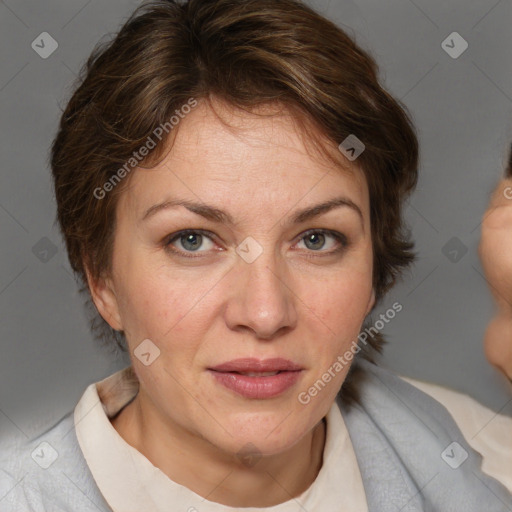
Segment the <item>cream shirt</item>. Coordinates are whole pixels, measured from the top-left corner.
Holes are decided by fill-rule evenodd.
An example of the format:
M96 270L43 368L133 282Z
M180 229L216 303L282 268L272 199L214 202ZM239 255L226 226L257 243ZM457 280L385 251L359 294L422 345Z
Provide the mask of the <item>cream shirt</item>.
M138 389L138 382L128 367L87 388L73 412L77 438L85 458L98 487L114 512L140 512L144 510L155 512L167 512L172 503L172 510L188 512L222 512L267 510L271 512L287 512L309 510L346 510L352 512L368 512L363 484L357 461L342 415L335 402L326 416L327 428L322 467L316 479L308 489L299 496L283 503L267 508L243 508L229 507L203 498L186 487L174 482L143 455L127 443L116 431L109 420L135 397ZM469 397L442 387L405 378L410 383L439 401L449 410L470 445L483 455L482 470L503 483L512 493L512 418L498 415Z

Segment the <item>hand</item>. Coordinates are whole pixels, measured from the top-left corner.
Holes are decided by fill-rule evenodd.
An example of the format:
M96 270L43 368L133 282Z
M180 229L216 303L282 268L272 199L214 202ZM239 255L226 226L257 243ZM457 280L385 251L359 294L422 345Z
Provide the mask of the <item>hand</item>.
M483 218L481 238L479 246L479 253L483 268L492 294L497 306L497 311L487 328L485 338L485 351L487 359L512 379L512 177L501 181L493 194L488 208Z

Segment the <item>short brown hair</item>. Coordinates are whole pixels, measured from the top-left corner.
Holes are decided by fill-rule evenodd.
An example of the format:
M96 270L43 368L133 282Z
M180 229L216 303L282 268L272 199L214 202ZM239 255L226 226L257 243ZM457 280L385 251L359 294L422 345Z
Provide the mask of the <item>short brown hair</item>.
M345 32L298 0L154 0L141 5L126 22L114 39L96 47L81 71L78 85L62 115L59 130L52 147L51 161L57 204L57 215L72 267L87 292L86 267L94 279L110 273L117 201L128 179L98 200L94 193L112 178L156 129L166 123L179 108L191 99L218 98L234 106L248 110L270 103L279 103L315 125L325 137L337 145L352 133L365 144L365 150L356 161L364 172L369 187L374 260L373 281L377 304L400 274L414 260L413 245L404 229L402 218L403 201L417 183L418 140L405 109L379 85L377 64ZM96 314L97 334L123 345L123 333L116 333ZM164 137L152 153L152 158L158 157L166 141ZM373 348L380 348L381 335L373 339Z

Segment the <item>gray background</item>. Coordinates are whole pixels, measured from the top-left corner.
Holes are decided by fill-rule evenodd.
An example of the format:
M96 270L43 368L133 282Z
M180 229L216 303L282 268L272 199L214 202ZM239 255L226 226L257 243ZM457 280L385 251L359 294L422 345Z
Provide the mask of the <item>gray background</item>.
M382 363L405 375L442 384L469 394L496 411L512 414L510 384L485 362L481 340L494 308L476 255L481 220L490 192L503 172L506 149L512 137L512 30L512 1L424 0L317 0L310 3L350 33L374 55L381 68L383 81L390 91L408 106L417 127L422 148L420 185L407 207L407 220L417 242L418 262L378 310L383 312L396 300L405 307L385 329L389 340ZM47 162L48 150L56 129L60 110L70 93L77 72L97 41L114 31L139 2L134 1L66 0L11 0L0 2L0 117L1 123L0 224L2 239L0 250L0 432L28 433L50 425L75 406L86 386L126 365L127 361L100 348L92 339L82 303L55 224L55 208ZM470 44L467 50L455 60L441 48L441 42L455 30ZM30 45L43 32L49 32L60 46L48 59L42 59ZM445 256L452 247L446 243L457 236L457 255Z

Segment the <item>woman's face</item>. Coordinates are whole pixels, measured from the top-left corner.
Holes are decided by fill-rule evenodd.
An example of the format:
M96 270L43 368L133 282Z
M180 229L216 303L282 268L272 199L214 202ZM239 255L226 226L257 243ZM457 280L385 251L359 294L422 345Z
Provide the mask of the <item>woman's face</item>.
M363 320L374 304L368 187L362 172L338 153L345 170L308 153L289 115L259 117L216 103L216 110L233 129L222 124L206 103L202 103L182 120L170 153L152 170L136 169L118 204L112 275L95 300L104 317L115 328L125 330L134 368L140 381L139 397L171 430L204 439L226 452L236 453L250 442L264 455L276 454L290 448L315 426L328 411L349 369L332 366L357 338ZM317 392L307 392L317 381ZM330 378L318 383L330 369Z

